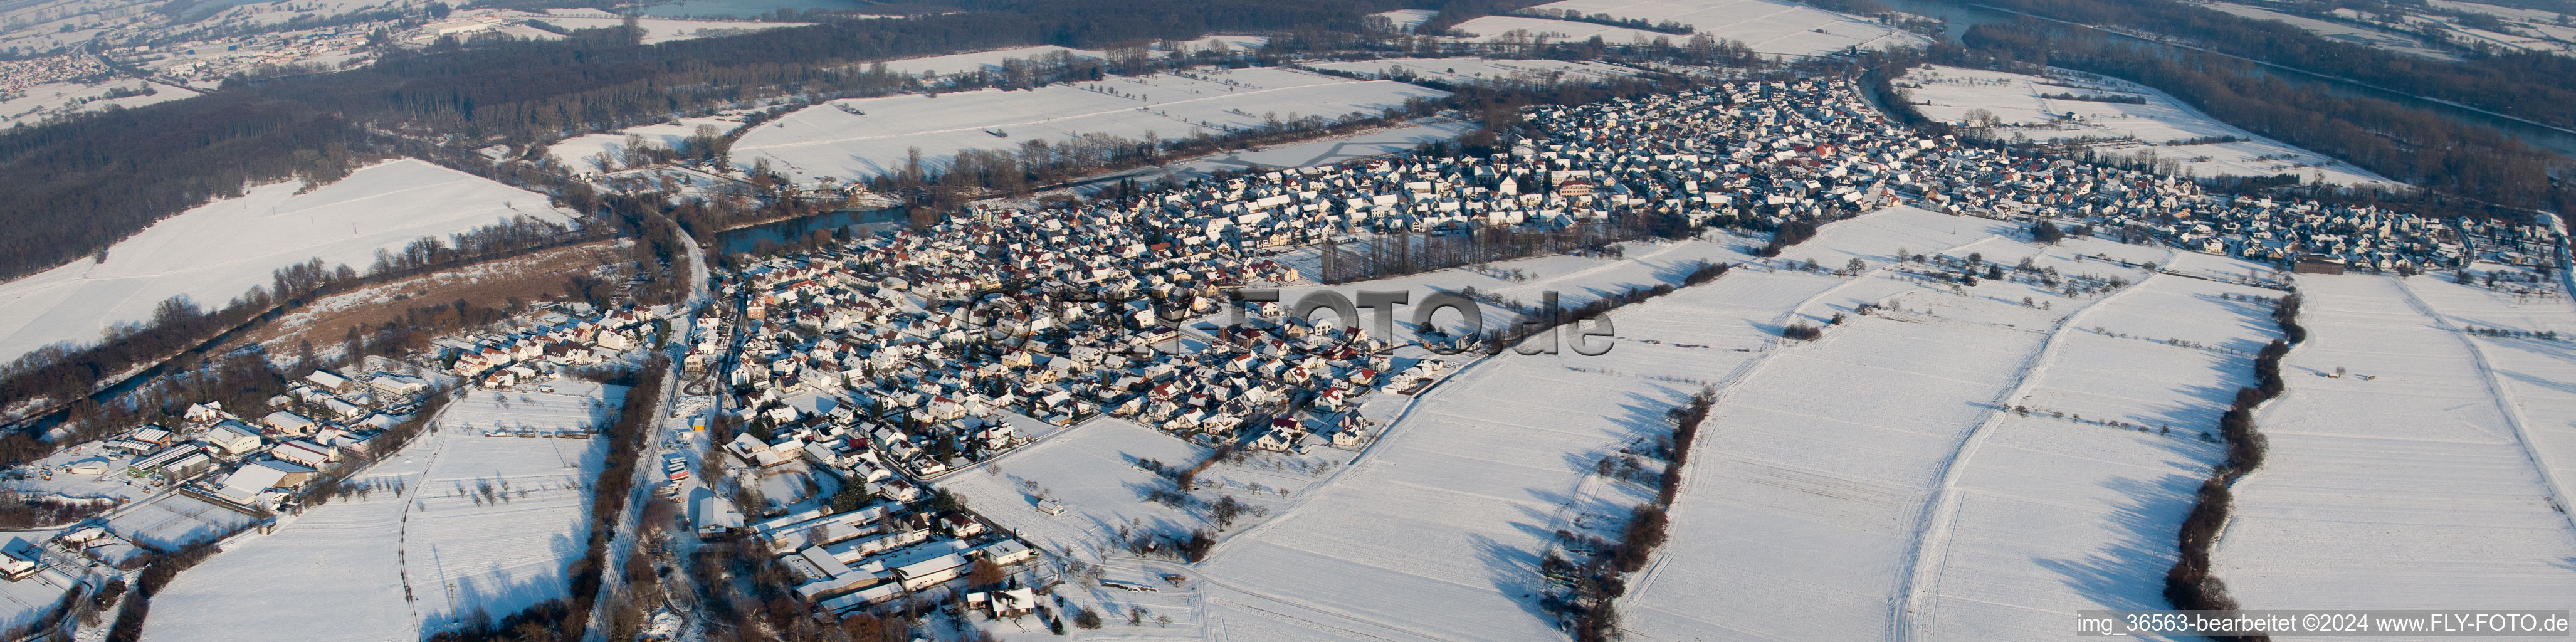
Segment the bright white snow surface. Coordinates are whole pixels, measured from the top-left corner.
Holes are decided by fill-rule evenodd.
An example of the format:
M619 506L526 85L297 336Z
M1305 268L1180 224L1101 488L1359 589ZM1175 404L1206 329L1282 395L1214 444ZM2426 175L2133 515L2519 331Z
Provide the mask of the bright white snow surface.
M2059 333L2008 404L2031 408L2031 414L1992 412L1951 465L1953 476L1932 512L1907 598L1914 611L1906 620L1916 639L2016 639L2062 626L2080 609L2167 609L2160 592L2163 575L2175 560L2175 535L2209 466L2224 457L2221 444L2198 437L2211 430L2239 387L2252 385L2252 353L2278 333L2267 315L2280 292L2180 276L2156 275L2082 311Z
M1472 82L1482 80L1530 79L1543 80L1552 76L1568 80L1599 79L1635 75L1635 69L1604 63L1585 61L1525 60L1498 60L1478 58L1392 58L1362 61L1311 63L1311 67L1346 72L1368 74L1385 74L1392 68L1417 77L1455 82Z
M221 505L185 494L171 492L117 511L107 522L107 528L121 537L168 550L204 542L238 531L255 521L246 510Z
M776 169L803 183L819 177L864 178L901 170L909 148L920 148L926 168L946 166L960 149L1016 150L1032 139L1060 145L1079 135L1106 134L1134 140L1150 133L1167 140L1261 126L1267 117L1316 116L1337 119L1357 111L1371 116L1416 97L1437 98L1446 92L1392 81L1356 81L1285 68L1192 71L1190 77L1168 74L1049 86L1027 91L996 90L844 100L804 109L747 132L732 148L735 164L748 168L757 159L767 157Z
M625 389L562 379L556 393L472 391L442 411L437 430L354 478L352 483L399 482L407 489L399 496L379 489L364 499L350 496L284 519L272 535L246 535L209 560L181 575L156 597L146 640L200 641L267 640L284 630L300 641L414 642L478 611L497 618L565 594L567 566L582 554L587 518L588 480L597 474L608 441L483 435L492 429L576 430L608 422ZM496 501L481 502L484 483L493 484Z
M2135 139L2092 145L2097 152L2127 156L2151 153L2158 159L2172 160L2198 175L2265 176L2289 172L2312 184L2320 174L2328 184L2394 186L2398 184L2353 165L2261 136L2216 120L2162 92L2135 83L2059 70L2043 76L1926 64L1908 73L1900 82L1925 117L1962 123L1972 110L1986 110L2002 123L1993 135L2023 134L2035 140L2087 138ZM2046 98L2042 95L2142 97L2146 102L2138 104ZM2236 136L2240 141L2174 145L2169 142Z
M1413 403L1366 455L1268 523L1225 540L1199 570L1210 628L1268 639L1346 638L1560 640L1536 598L1546 585L1534 568L1557 531L1614 533L1629 506L1652 499L1650 485L1590 475L1594 460L1669 430L1663 413L1703 386L1743 381L1702 437L1674 531L1657 571L1633 581L1639 604L1626 608L1629 627L1663 640L1716 630L1696 617L1715 612L1853 615L1830 595L1766 601L1745 577L1813 570L1840 579L1876 577L1883 608L1893 570L1915 531L1889 512L1924 504L1940 463L2013 378L2056 320L2093 300L2058 297L2021 284L1989 283L1960 294L1881 271L1857 279L1748 265L1720 279L1612 313L1621 339L1607 355L1504 356L1478 362ZM1981 253L2008 265L2041 249L2008 239L2012 225L1900 207L1833 224L1783 257L1839 267L1854 257L1882 267L1900 246L1918 252ZM1843 541L1875 555L1878 574L1791 567L1818 561L1721 522L1745 519L1785 527L1812 518L1799 537ZM1778 329L1796 319L1819 321L1863 301L1909 309L1856 319L1816 345L1778 346ZM2078 265L2062 250L2042 263L2068 273L2123 274L2122 268L2094 261ZM1574 277L1597 288L1654 282L1651 271L1615 278L1599 271ZM1843 501L1808 495L1800 489L1838 487L1850 492ZM1859 638L1883 637L1888 621L1882 611ZM2022 308L2021 296L2051 301L2047 310ZM2130 247L2146 260L2164 259L2163 251ZM1763 501L1750 507L1712 505L1747 498ZM2095 426L2111 439L2141 439ZM1759 546L1760 555L1724 549ZM1871 395L1840 394L1866 385Z
M626 135L637 135L646 146L677 150L686 149L687 142L701 125L713 125L720 134L741 126L741 116L712 116L681 119L674 122L640 126L609 133L589 134L570 138L550 145L546 152L576 171L596 171L603 169L592 160L600 153L609 154L614 164L611 168L624 167L621 156L626 150Z
M292 181L250 188L244 197L214 201L163 220L110 247L104 264L86 258L0 285L0 359L7 359L55 342L98 342L103 330L114 325L144 321L161 301L181 294L212 310L254 286L270 285L274 269L319 257L327 265L366 269L378 248L398 249L422 236L439 236L503 222L519 214L562 223L572 215L552 207L542 195L408 158L362 169L341 180L299 195L300 183Z
M2562 510L2576 455L2576 388L2576 353L2565 340L2475 337L2456 331L2467 326L2576 333L2576 319L2563 298L2524 302L2438 277L2301 276L2302 318L2310 337L2284 359L2288 392L2258 412L2257 423L2271 445L2264 465L2236 484L2233 518L2214 552L2215 572L2247 608L2539 608L2576 599L2576 529ZM2352 374L2341 378L2322 377L2339 366Z
M1924 37L1856 17L1777 0L1567 0L1534 6L1532 10L1560 12L1571 9L1585 15L1605 13L1620 19L1642 19L1655 23L1670 21L1692 26L1696 35L1739 41L1761 54L1814 55L1838 53L1855 46L1865 49L1899 46L1918 47L1929 43ZM1583 40L1598 35L1611 44L1626 43L1636 39L1668 38L1679 44L1692 37L1589 23L1510 16L1489 16L1468 20L1456 28L1489 40L1512 30L1561 35L1555 40Z

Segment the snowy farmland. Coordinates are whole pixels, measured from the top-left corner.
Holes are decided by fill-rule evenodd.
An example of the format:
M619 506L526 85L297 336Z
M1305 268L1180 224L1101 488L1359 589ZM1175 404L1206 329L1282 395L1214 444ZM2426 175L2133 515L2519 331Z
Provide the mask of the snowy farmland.
M2162 92L2135 83L2061 70L2042 76L1926 64L1910 72L1897 82L1927 118L1964 123L1972 111L1983 110L2001 123L1991 135L2007 137L2017 133L2038 140L2088 137L2132 140L2093 145L2097 152L2127 156L2149 153L2200 176L2266 176L2284 173L2297 174L2305 182L2390 187L2398 184L2363 169L2222 123ZM2044 94L2081 96L2141 97L2143 104L2045 98ZM2229 142L2174 143L2195 140L2214 140L2225 137L2241 139Z
M557 222L570 221L570 213L550 207L545 196L416 160L401 160L364 168L339 181L299 194L300 184L288 182L252 187L244 197L217 201L171 216L108 248L103 262L84 259L0 285L0 358L11 358L47 344L97 341L108 326L143 321L162 300L183 294L206 308L218 307L252 287L270 285L274 269L318 257L327 265L345 264L362 269L372 262L377 248L398 248L422 236L439 237L524 216Z
M146 640L265 640L272 631L293 630L306 640L410 642L481 612L496 618L564 593L567 565L580 555L585 534L587 483L602 463L606 440L485 436L491 430L577 431L606 422L623 390L564 379L554 393L476 391L448 406L437 419L437 430L351 480L388 489L338 500L283 519L275 534L248 536L175 580L155 601Z
M1652 499L1651 484L1592 475L1593 462L1668 430L1661 414L1704 385L1717 383L1771 353L1781 325L1849 281L1817 273L1746 267L1715 281L1612 313L1622 339L1608 355L1503 356L1478 362L1389 417L1398 419L1361 459L1320 486L1308 489L1291 512L1224 542L1200 570L1210 618L1229 635L1271 639L1334 638L1544 640L1561 637L1536 602L1546 585L1535 566L1558 530L1595 533L1616 529L1626 506ZM1793 252L1838 264L1859 255L1879 262L1900 245L1932 252L1994 237L2000 223L1894 208L1830 226ZM1581 293L1656 283L1665 270L1635 270L1616 264L1567 273L1535 287ZM1672 246L1716 260L1742 260L1727 243L1685 243ZM1673 256L1650 252L1633 263L1661 263Z
M1654 23L1670 21L1692 26L1696 35L1743 42L1754 52L1769 55L1819 55L1837 53L1853 47L1872 49L1894 46L1918 47L1929 43L1924 37L1856 17L1777 0L1566 0L1533 6L1536 11L1575 11L1585 15L1606 13L1620 19L1641 19ZM1556 40L1582 40L1597 36L1613 44L1667 37L1678 44L1691 37L1581 22L1510 16L1486 16L1462 22L1456 29L1490 40L1513 30L1557 35Z
M545 153L577 171L601 171L624 166L622 158L627 146L626 136L639 136L645 145L676 150L685 148L687 140L696 134L697 128L702 125L715 126L719 134L742 126L741 116L711 116L681 119L673 122L635 127L608 133L590 134L569 138L549 146ZM607 154L614 164L605 168L595 161L600 154Z
M1612 64L1587 61L1523 60L1504 60L1477 58L1392 58L1362 61L1311 63L1311 67L1350 73L1390 75L1406 75L1449 82L1466 82L1558 78L1572 80L1600 79L1634 75L1637 70Z
M909 149L920 148L926 166L943 166L962 149L1015 150L1031 139L1061 143L1078 136L1102 134L1131 139L1178 139L1260 126L1268 117L1317 116L1336 119L1355 113L1373 115L1411 99L1443 97L1446 92L1390 81L1360 82L1291 69L1252 68L1159 75L1050 86L1026 91L987 90L930 96L914 95L835 101L802 110L747 132L733 147L732 159L744 168L765 157L775 169L802 183L822 177L841 179L864 178L901 170Z
M2086 309L2067 323L2009 403L2030 413L1991 412L1958 458L1920 539L1901 621L1915 639L2010 639L2060 627L2080 609L2167 609L2160 592L2164 575L2177 556L2174 537L2209 466L2223 458L2223 445L2199 436L2212 431L2238 387L2252 385L2253 351L2278 334L2267 315L2280 292L2172 275L2155 275Z
M2563 341L2472 336L2459 331L2468 326L2568 333L2576 329L2565 298L2523 302L2437 277L2403 279L2349 275L2299 278L2308 341L2292 350L2282 366L2289 390L2256 415L2270 446L2265 465L2236 484L2234 515L2214 551L2215 572L2247 608L2511 608L2565 603L2576 587L2566 564L2576 557L2576 529L2563 509L2576 452L2576 389L2576 356ZM2326 377L2340 367L2350 376Z

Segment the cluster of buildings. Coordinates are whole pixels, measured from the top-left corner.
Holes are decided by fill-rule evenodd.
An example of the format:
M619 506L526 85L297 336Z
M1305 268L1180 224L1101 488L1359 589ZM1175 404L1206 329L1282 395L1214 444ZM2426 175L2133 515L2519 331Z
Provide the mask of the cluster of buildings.
M210 403L191 405L175 428L148 424L102 442L106 450L132 454L124 470L129 475L254 510L275 511L318 473L349 456L370 456L382 446L380 436L412 416L431 383L421 378L380 372L361 380L318 369L291 383L287 392L268 399L269 410L252 417ZM68 473L106 473L106 457L73 462Z
M827 509L808 510L769 519L747 527L748 536L798 577L793 592L811 605L828 612L842 613L928 591L969 577L980 563L997 570L1035 558L1037 551L961 511L912 510L898 502L879 502L855 510L829 514ZM999 591L1011 595L1026 595L1029 588Z
M1807 83L1761 83L1645 99L1536 111L1531 119L1625 160L1606 173L1583 171L1577 163L1598 152L1549 143L1539 157L1556 161L1548 173L1557 191L1614 192L1614 202L1688 214L1694 223L1772 226L1786 218L1828 216L1840 208L1902 199L1944 212L1996 218L2047 217L2196 250L2311 270L2430 270L2478 260L2525 266L2556 263L2555 248L2565 240L2552 220L2519 224L2469 219L2445 220L2372 208L2206 193L2195 180L2050 157L1960 146L1953 138L1927 139L1890 124L1863 103L1847 80Z
M93 56L70 54L19 60L0 61L0 96L8 96L22 93L37 85L94 77L111 72Z
M603 312L589 312L587 304L568 304L558 311L543 312L520 319L516 328L505 332L486 332L434 341L448 372L485 388L506 388L541 379L565 368L599 364L636 349L654 344L662 332L664 315L653 310L633 307Z
M298 64L316 64L343 65L368 60L369 34L378 22L295 31L263 33L211 41L188 41L171 44L120 47L109 50L108 54L153 69L158 76L180 83L202 83L215 82L237 73L250 73L262 68Z

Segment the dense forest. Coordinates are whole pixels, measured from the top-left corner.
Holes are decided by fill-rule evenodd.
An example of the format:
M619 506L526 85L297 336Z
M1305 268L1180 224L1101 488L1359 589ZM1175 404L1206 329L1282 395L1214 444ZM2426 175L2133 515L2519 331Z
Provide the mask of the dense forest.
M2245 62L2209 54L2170 55L2106 39L2097 32L2031 21L2015 25L1979 25L1965 34L1960 45L1938 45L1928 53L1935 61L1974 66L2050 65L2122 78L2162 89L2225 122L2348 162L2436 193L2519 207L2559 209L2576 206L2576 192L2551 180L2549 169L2568 163L2568 159L2535 148L2490 129L2452 123L2433 113L2382 100L2337 95L2312 86L2296 86L2250 71Z
M2349 79L2405 93L2438 98L2561 127L2576 126L2576 58L2533 52L2505 53L2455 63L2320 37L2287 23L2242 17L2175 0L1974 0L1982 4L2055 19L2092 25L2113 25L2181 39L2193 46L2325 75Z

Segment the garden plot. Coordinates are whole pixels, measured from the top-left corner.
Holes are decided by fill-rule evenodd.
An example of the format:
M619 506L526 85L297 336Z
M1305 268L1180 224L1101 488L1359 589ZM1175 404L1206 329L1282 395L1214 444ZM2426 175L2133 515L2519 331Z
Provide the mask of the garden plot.
M2207 439L2239 387L2252 385L2252 351L2278 334L2269 321L2270 299L2281 292L2162 274L2112 296L2069 322L2024 390L2008 402L2030 413L1991 413L1982 439L1961 454L1954 483L1922 543L1903 617L1913 639L2010 639L2061 626L2080 609L2166 609L2161 579L2176 557L2174 537L2209 466L2223 458L2223 444Z
M360 479L402 485L400 495L386 491L336 500L285 519L275 534L248 537L178 578L156 600L146 640L266 640L274 631L291 630L307 640L409 642L480 612L496 618L565 593L566 566L580 555L586 532L587 480L598 473L607 440L485 436L493 428L575 431L607 421L623 389L568 380L555 382L561 394L508 393L506 403L481 390L449 405L438 418L437 430L360 475Z
M2127 156L2150 154L2156 159L2174 161L2200 175L2266 176L2284 173L2299 174L2303 181L2350 185L2395 187L2399 184L2339 160L2256 135L2210 117L2157 90L2125 81L2056 70L2045 76L1930 65L1910 72L1899 81L1926 117L1956 123L1966 122L1973 111L1989 113L2001 123L1990 134L2005 137L2018 133L2039 140L2093 137L2133 140L2093 144L2096 151ZM2144 98L2141 104L2046 98L2042 95L2123 96ZM2242 140L2193 144L2172 144L2196 139L2213 140L2225 136Z
M549 206L545 196L416 160L400 160L364 168L341 180L300 194L301 185L291 181L248 188L245 197L219 200L167 218L108 248L102 261L84 259L0 285L0 358L9 358L55 342L95 342L106 327L147 320L155 306L171 296L185 295L207 309L218 307L251 287L271 285L273 270L318 257L327 266L367 267L380 247L397 249L423 236L439 237L524 216L555 222L571 221L572 214Z
M1695 34L1743 42L1756 53L1778 55L1818 55L1838 53L1853 47L1872 49L1894 46L1918 47L1929 43L1921 36L1852 16L1775 0L1566 0L1531 7L1539 11L1576 11L1585 15L1605 13L1620 19L1641 19L1656 23L1671 21L1695 27ZM1597 35L1613 44L1667 37L1678 44L1692 37L1580 22L1489 15L1464 22L1457 29L1489 38L1514 30L1564 34L1559 40L1583 40Z
M2301 276L2302 319L2310 338L2289 353L2283 367L2289 390L2258 413L2257 421L2270 446L2266 463L2236 484L2233 516L2214 552L2214 573L2247 608L2513 608L2563 603L2576 594L2576 578L2566 568L2576 556L2576 530L2562 511L2566 475L2570 368L2562 342L2475 338L2455 330L2471 323L2532 330L2570 327L2566 310L2480 300L2485 293L2430 277L2399 279L2351 276Z
M960 149L1019 150L1025 141L1072 142L1078 137L1103 135L1138 141L1151 135L1165 141L1263 126L1267 119L1312 116L1336 119L1355 113L1374 115L1414 98L1438 98L1446 92L1390 81L1355 81L1283 68L1249 68L1160 75L1051 86L1025 91L987 90L936 95L909 95L837 101L797 112L749 131L733 146L733 159L745 168L765 157L776 170L804 183L820 178L857 179L901 171L910 149L919 148L926 168L934 170L949 163Z

